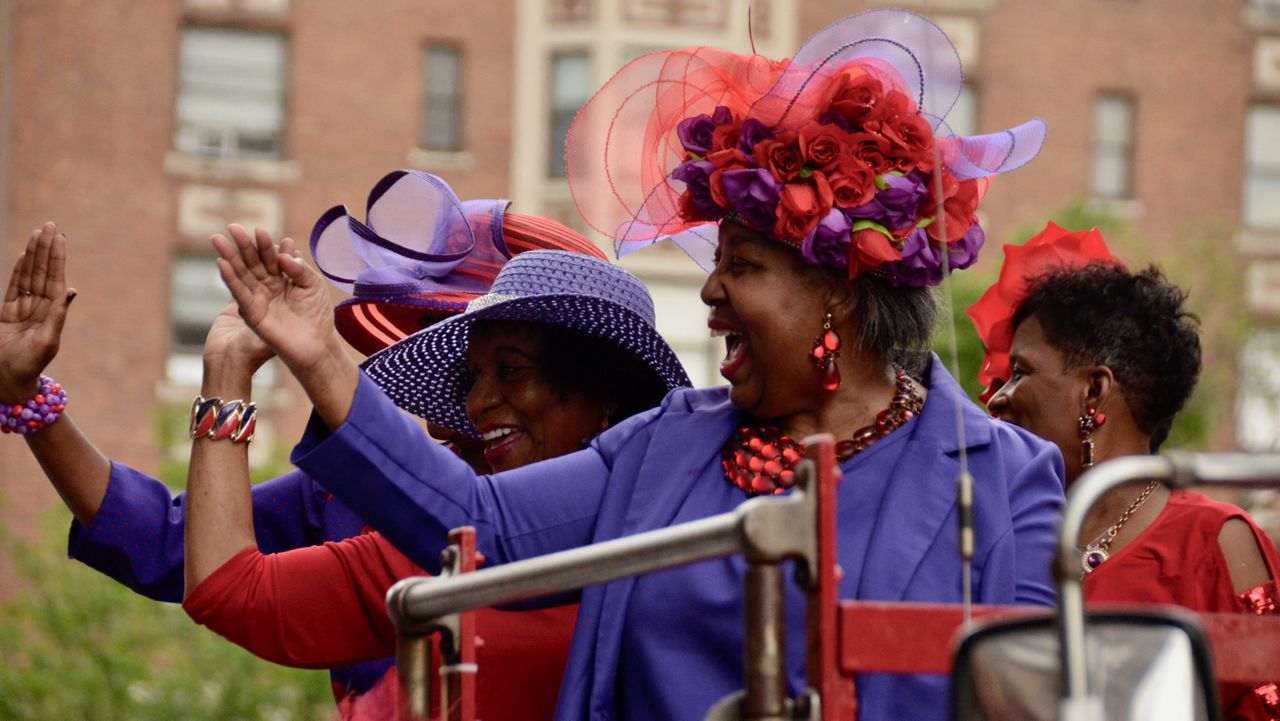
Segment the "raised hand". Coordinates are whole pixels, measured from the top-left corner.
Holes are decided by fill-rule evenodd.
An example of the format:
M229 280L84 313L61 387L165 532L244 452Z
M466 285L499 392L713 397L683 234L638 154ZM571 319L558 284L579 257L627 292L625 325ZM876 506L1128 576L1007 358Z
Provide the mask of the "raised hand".
M241 226L232 225L228 228L231 238L214 234L212 242L219 255L218 266L224 282L230 290L245 323L296 373L317 366L332 352L333 325L331 305L319 274L294 254L292 239L285 238L279 251L273 243L270 234L260 229L252 235Z
M277 250L267 233L259 230L254 238L239 226L229 226L232 239L214 235L212 241L220 256L218 265L221 276L239 307L239 313L247 325L280 357L303 386L320 416L330 428L336 428L345 421L358 385L359 372L333 326L330 303L320 275L292 251L291 241L287 238Z
M65 285L66 237L50 222L32 232L25 251L15 263L0 309L0 401L15 402L27 399L35 392L39 375L57 354L68 307L76 292Z

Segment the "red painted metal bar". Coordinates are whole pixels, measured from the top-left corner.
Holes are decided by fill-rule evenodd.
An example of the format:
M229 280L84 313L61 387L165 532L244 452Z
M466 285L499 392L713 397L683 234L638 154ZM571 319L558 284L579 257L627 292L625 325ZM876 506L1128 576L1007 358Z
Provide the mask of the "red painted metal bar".
M441 671L441 684L446 706L445 721L476 721L476 676L477 672L476 653L475 611L469 611L459 614L457 647L458 655L457 659L445 659ZM473 526L451 530L449 537L451 547L455 548L459 556L456 569L458 573L469 573L475 571L483 562L483 555L476 551L476 535Z
M852 601L842 601L839 608L840 672L847 675L866 672L909 673L950 673L955 638L963 623L962 606L952 604L928 604ZM1209 638L1218 681L1255 684L1275 681L1280 675L1280 616L1260 616L1240 614L1198 614ZM1048 613L1048 609L1011 606L974 606L974 618L1005 618L1032 613ZM1100 604L1090 606L1091 611L1113 606Z
M816 470L816 482L812 484L812 492L817 494L817 531L818 537L816 583L808 594L806 619L807 647L807 673L809 686L818 691L822 702L822 721L834 721L856 717L856 699L852 677L841 674L836 662L842 640L838 634L838 589L843 574L838 562L836 544L836 496L841 474L834 452L834 443L829 439L825 442L807 444L806 456L813 462Z

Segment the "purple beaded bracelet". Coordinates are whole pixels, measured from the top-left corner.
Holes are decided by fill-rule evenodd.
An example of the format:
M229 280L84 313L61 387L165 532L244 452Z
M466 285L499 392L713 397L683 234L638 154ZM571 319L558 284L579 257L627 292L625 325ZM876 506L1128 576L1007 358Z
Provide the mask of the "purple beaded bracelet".
M58 420L65 408L68 396L62 386L49 377L42 374L39 378L39 389L33 398L23 403L0 406L0 433L16 433L24 435L35 433Z

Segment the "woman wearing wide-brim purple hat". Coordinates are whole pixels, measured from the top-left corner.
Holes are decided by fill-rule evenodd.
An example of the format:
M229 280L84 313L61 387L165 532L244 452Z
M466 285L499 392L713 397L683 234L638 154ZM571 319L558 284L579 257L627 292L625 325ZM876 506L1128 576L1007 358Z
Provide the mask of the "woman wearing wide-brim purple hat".
M33 233L24 256L17 263L0 315L0 396L7 410L21 403L29 418L4 414L21 422L28 446L73 513L67 554L149 598L177 603L184 597L184 542L190 498L141 471L108 459L64 412L66 395L60 383L35 381L55 357L71 293L65 286L67 241L52 222ZM459 313L488 291L500 269L511 257L530 250L557 249L603 261L603 253L579 233L549 219L510 213L508 200L495 199L460 200L443 179L426 173L400 170L382 177L369 195L364 219L357 219L342 205L327 211L313 227L311 253L330 282L354 296L332 309L334 324L347 343L364 353L373 353L430 324ZM256 528L256 544L265 554L310 547L359 535L367 523L303 472L295 471L253 486L244 508ZM249 401L251 374L271 355L229 307L215 320L204 348L204 395ZM330 668L336 699L346 702L371 688L392 664L389 650L374 646L382 652L342 658L296 657L307 667ZM211 464L224 479L242 489L249 486L248 462L235 457ZM449 430L453 447L476 466L488 470L479 440ZM230 444L232 436L248 441L255 420L249 405L223 406L238 410L239 427L218 445ZM564 611L553 625L560 637L543 639L546 647L563 647L572 615ZM233 226L228 231L239 242L250 243L266 234ZM546 677L526 677L531 687L555 682L560 670L549 663ZM192 410L215 410L214 398ZM197 475L204 465L197 456L190 467ZM531 617L518 623L538 625L541 619ZM120 422L133 422L126 408ZM215 523L224 536L231 528ZM488 650L502 654L502 643Z
M950 269L971 264L983 240L974 212L992 174L1016 168L1034 157L1044 138L1044 124L1035 121L993 136L954 138L942 122L960 88L959 59L942 31L919 15L882 9L854 16L815 35L788 63L700 48L644 55L626 66L582 109L571 131L566 157L575 198L589 224L615 237L622 252L672 237L710 272L702 291L712 333L726 337L725 388L674 391L660 407L602 433L586 450L509 473L478 477L413 437L367 377L328 352L336 340L324 325L305 322L319 278L294 258L280 263L291 284L287 296L264 291L253 263L223 247L220 268L249 322L285 359L315 403L321 419L294 452L295 462L322 475L333 493L368 511L371 522L418 562L431 565L449 527L474 525L490 565L620 537L731 510L752 495L786 492L795 440L819 431L835 434L844 477L838 501L841 595L857 599L959 602L962 585L956 482L963 464L974 475L974 600L985 603L1052 603L1049 563L1062 487L1060 456L1051 445L993 419L971 403L928 349L937 307L931 290ZM700 719L710 706L741 685L743 561L730 557L585 589L556 719ZM866 720L947 718L948 680L942 677L865 675L858 678L859 717ZM787 657L793 693L804 685L803 624L790 618ZM913 354L923 360L914 377L900 364ZM800 613L799 590L790 589L787 608ZM764 459L763 444L793 451Z

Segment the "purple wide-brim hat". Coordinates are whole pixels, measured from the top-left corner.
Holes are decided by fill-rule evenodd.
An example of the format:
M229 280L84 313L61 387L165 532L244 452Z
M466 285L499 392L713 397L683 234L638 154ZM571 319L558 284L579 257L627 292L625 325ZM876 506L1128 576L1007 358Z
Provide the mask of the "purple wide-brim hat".
M642 361L666 384L668 390L692 385L674 352L656 330L653 301L643 282L627 271L602 260L564 251L529 251L513 257L499 272L489 293L471 302L465 312L432 325L369 357L361 366L399 407L460 433L479 438L480 433L465 414L469 388L466 357L472 324L482 320L508 320L563 327L613 342Z

